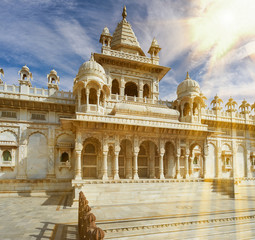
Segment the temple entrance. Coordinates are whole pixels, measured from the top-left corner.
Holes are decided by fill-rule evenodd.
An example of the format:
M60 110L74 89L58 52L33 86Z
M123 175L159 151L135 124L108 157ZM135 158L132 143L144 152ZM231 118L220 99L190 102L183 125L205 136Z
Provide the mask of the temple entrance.
M98 163L99 143L98 140L97 140L93 138L89 138L91 139L86 139L83 150L82 159L82 177L85 178L98 178L98 171L97 167Z

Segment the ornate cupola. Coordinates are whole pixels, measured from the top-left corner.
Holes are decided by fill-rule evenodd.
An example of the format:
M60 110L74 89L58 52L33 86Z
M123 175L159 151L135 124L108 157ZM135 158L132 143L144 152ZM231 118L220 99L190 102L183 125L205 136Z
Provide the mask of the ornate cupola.
M57 73L54 69L47 75L48 83L49 95L53 95L57 89L58 91L59 89L59 88L58 84L60 83L60 79L58 75L57 77Z
M178 85L177 90L177 99L174 103L175 108L179 110L180 114L180 121L187 122L196 122L200 123L201 121L201 109L205 107L204 96L201 92L200 89L198 82L190 78L188 71L185 80Z
M101 34L99 42L102 44L101 52L104 54L107 54L110 49L110 45L111 43L112 37L110 33L108 28L106 26L103 30L102 34Z
M104 68L98 63L94 60L94 56L92 53L89 61L83 63L80 67L75 79L74 80L73 93L77 100L76 111L81 112L93 112L104 113L105 100L110 94L110 90L107 84L107 80Z
M122 14L122 21L119 22L113 34L112 40L111 43L111 49L124 52L142 56L146 56L145 55L139 44L130 24L129 23L126 19L127 15L126 8L126 6L124 6Z
M151 56L151 59L153 64L157 64L158 66L159 62L159 58L158 53L159 53L161 49L156 39L154 38L156 37L154 37L149 50L148 52Z
M20 80L19 81L20 85L26 85L30 87L32 86L31 83L30 79L31 81L32 79L32 74L27 66L25 66L27 65L23 66L21 70L19 72L20 76Z

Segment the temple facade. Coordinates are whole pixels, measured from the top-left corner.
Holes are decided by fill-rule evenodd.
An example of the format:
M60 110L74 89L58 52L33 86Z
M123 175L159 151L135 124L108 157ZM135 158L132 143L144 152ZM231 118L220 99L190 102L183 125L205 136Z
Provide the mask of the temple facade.
M159 52L161 48L154 38L148 51L149 57L144 54L127 18L126 8L123 8L122 18L112 35L106 26L98 40L102 44L101 53L93 53L89 61L82 64L73 82L73 92L59 91L60 79L56 71L52 70L47 76L48 82L48 89L32 87L31 82L32 74L26 65L19 72L20 77L18 85L8 85L1 80L0 89L0 180L12 179L21 180L43 179L68 180L77 188L88 181L115 182L124 180L131 183L143 179L158 179L163 181L169 179L255 179L255 116L250 113L255 107L244 101L237 109L237 104L231 97L224 107L222 100L216 94L210 110L205 103L206 98L202 93L198 83L187 74L177 88L177 98L170 101L159 101L159 82L171 68L159 65Z

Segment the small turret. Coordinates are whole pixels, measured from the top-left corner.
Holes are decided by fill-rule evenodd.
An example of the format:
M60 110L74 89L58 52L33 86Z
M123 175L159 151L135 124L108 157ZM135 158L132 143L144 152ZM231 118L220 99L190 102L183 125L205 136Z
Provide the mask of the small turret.
M111 34L110 33L108 28L106 26L103 30L102 34L101 34L99 42L103 44L102 45L101 51L103 54L107 54L107 51L109 51L111 47L110 46L112 38Z
M154 38L156 37L154 37L149 50L148 53L151 55L152 63L158 65L159 63L159 58L158 53L159 53L161 49L156 39Z
M27 65L23 66L21 70L19 72L20 76L20 80L19 81L20 85L25 85L31 87L32 85L31 86L31 81L29 80L32 80L32 74L27 66L25 66Z
M58 75L57 77L57 72L53 69L47 76L48 80L48 84L49 94L50 95L54 94L56 90L59 90L59 88L58 84L60 83L60 79Z

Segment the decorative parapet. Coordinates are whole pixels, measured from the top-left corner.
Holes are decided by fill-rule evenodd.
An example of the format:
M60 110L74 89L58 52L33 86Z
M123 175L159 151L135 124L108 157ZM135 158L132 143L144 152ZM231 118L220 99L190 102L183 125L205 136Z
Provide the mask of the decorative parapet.
M49 92L48 89L39 88L33 87L29 87L29 91L28 94L22 92L20 87L15 85L0 84L0 97L14 99L24 99L32 101L37 101L50 102L68 104L75 104L75 100L73 95L72 92L56 91L54 95L49 96Z
M105 49L103 53L103 54L111 56L120 58L125 59L147 63L153 64L153 63L151 59L152 58L144 57L146 56L141 56L133 54L120 51L112 50L111 49L107 50Z
M206 109L203 114L201 119L215 121L229 122L233 122L243 124L248 124L255 125L255 118L252 116L246 116L245 114L237 112L218 111L214 110Z

